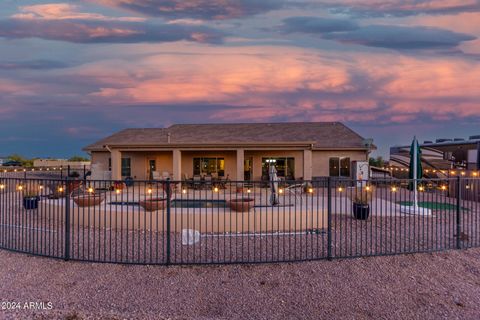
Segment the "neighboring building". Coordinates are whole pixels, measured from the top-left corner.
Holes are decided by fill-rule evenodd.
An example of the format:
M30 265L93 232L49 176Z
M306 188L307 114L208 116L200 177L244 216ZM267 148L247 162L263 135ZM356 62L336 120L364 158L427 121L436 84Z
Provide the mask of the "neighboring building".
M7 162L9 160L8 157L1 157L0 155L0 166L4 164L3 163Z
M92 155L92 179L112 179L119 180L129 176L135 179L155 179L168 176L175 180L191 178L195 175L209 175L237 180L259 180L267 176L267 163L274 160L279 176L288 179L303 179L308 180L320 176L350 176L352 161L367 161L369 153L375 146L341 123L335 122L303 122L297 123L208 124L183 124L173 125L167 128L137 129L126 129L83 148Z
M437 139L435 142L431 141L425 141L420 145L422 152L422 162L425 168L429 168L443 170L447 170L453 168L460 168L468 170L480 170L480 134L474 136L470 136L468 140L459 138L451 139ZM390 147L390 162L391 166L404 167L409 167L409 158L410 146Z
M33 163L33 167L38 168L38 167L49 168L59 168L61 167L66 168L69 166L73 169L80 169L84 167L84 166L89 167L90 167L91 162L87 161L69 161L65 159L34 159Z

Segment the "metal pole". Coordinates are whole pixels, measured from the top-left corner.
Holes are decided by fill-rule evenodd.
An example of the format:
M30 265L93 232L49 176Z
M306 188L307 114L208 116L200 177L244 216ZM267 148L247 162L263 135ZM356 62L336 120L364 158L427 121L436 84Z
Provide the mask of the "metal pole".
M171 224L171 204L170 200L171 196L171 183L169 178L167 178L166 183L166 194L167 198L166 203L167 207L166 228L166 234L167 232L166 239L166 263L168 266L171 262L171 255L170 246L171 238L170 240Z
M332 260L332 209L332 202L331 181L331 177L328 177L327 180L327 233L327 240L328 244L327 249L327 258L328 260Z
M456 205L456 235L457 233L456 245L457 249L461 249L461 206L460 208L461 202L461 183L460 176L457 176L456 187L456 196L457 200Z
M413 162L414 160L413 167L413 172L414 182L413 186L414 190L414 212L417 213L418 211L418 201L417 182L417 178L418 174L417 170L418 162L417 156L418 152L417 145L417 140L415 135L414 140L414 153Z
M67 261L70 259L70 193L69 180L68 175L65 180L66 182L65 190L66 194L65 199L65 237L64 260Z

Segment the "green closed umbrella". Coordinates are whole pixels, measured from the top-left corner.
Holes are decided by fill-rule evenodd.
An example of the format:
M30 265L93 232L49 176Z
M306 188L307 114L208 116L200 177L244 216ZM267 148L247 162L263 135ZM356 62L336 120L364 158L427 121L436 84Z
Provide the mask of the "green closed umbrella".
M411 179L409 184L410 190L413 190L414 194L414 201L413 205L415 211L418 211L418 192L417 190L418 180L422 179L423 173L421 161L421 151L418 142L415 136L411 144L410 155L409 180Z
M423 175L423 170L421 160L421 149L415 136L411 144L410 153L409 175L409 179L414 180L409 182L409 190L416 190L417 184L417 180L422 179Z

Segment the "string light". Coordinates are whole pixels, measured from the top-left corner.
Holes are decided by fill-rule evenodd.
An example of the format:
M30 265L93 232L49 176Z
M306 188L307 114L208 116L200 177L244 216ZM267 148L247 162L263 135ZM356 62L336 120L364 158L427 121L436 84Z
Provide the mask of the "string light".
M366 191L370 191L371 190L370 186L366 186L365 190L366 188Z
M115 190L116 194L120 194L121 192L121 190L119 189L117 189Z
M309 193L313 193L313 188L309 188L308 191Z
M247 193L251 193L251 189L247 189Z
M5 185L4 184L0 184L0 188L2 191L5 187Z
M59 187L58 190L59 192L63 192L64 190L64 188L63 187Z
M341 188L340 186L338 189L338 192L342 192L343 190L342 186Z
M419 186L419 191L423 192L425 189L423 186Z
M42 190L44 188L43 185L39 185L39 189Z
M88 188L88 193L93 193L94 191L95 190L91 187Z
M214 187L213 191L216 192L220 191L219 190L218 187Z
M397 189L394 185L391 189L392 192L396 192L397 190Z
M187 192L187 191L184 187L182 190L183 195L184 194L188 193Z
M151 194L152 193L152 189L150 188L148 188L147 191L148 194Z
M20 191L24 190L23 189L23 186L21 185L20 185L16 188Z
M279 189L279 193L281 194L285 191L282 189L283 188Z
M442 185L441 188L441 190L445 191L447 188L445 185Z

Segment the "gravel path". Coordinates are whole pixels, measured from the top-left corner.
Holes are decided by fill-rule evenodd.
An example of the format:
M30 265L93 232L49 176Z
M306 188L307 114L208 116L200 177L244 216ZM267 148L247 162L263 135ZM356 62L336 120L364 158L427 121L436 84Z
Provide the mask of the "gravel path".
M412 319L480 319L480 248L439 253L285 264L182 267L140 266L131 266L69 262L29 256L0 250L0 301L51 302L54 309L46 311L19 310L15 311L0 310L0 319L46 319L54 318L69 319L100 318L117 319L130 318L153 319L313 319L332 318L363 319L367 318Z

